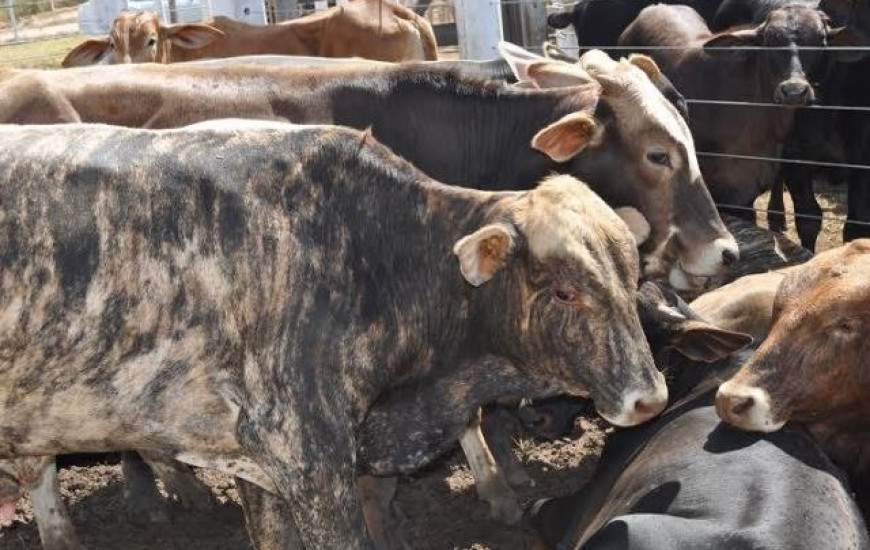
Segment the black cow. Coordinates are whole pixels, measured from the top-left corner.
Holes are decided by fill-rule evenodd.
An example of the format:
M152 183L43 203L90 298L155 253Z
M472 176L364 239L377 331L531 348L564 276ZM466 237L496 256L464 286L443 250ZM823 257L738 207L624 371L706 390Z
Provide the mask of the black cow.
M675 85L690 99L733 101L751 103L773 103L797 107L814 102L815 92L808 79L824 63L824 55L816 49L841 38L841 30L831 28L826 17L817 9L800 6L790 6L770 11L759 25L714 34L694 11L684 6L654 6L645 9L623 34L619 44L629 46L665 46L675 48L649 52ZM736 159L728 155L745 155L778 158L793 124L795 109L699 104L692 106L691 127L700 151L727 155L723 157L701 156L702 172L714 198L718 203L742 208L750 207L758 195L771 188L777 173L777 163ZM733 47L774 47L763 51L732 50Z
M574 495L542 502L533 506L530 521L548 543L558 548L672 550L706 548L778 548L801 549L870 547L867 530L841 472L833 465L805 431L792 427L775 434L761 435L736 431L720 421L712 404L717 382L730 374L748 356L744 352L712 365L694 363L674 353L669 359L657 353L657 362L664 360L674 403L658 420L637 429L620 430L609 437L592 482ZM697 323L690 310L679 306L671 308L675 328L682 323Z
M667 0L663 2L657 2L653 0L580 0L570 10L551 14L548 18L548 25L557 29L567 28L570 24L574 28L581 50L587 48L604 48L616 45L621 34L644 8L657 3L687 5L697 11L706 22L711 23L722 0Z
M639 272L636 242L624 223L586 187L571 177L553 178L529 192L487 193L437 184L362 132L334 127L254 126L237 131L206 128L158 132L95 126L5 127L0 142L0 264L3 268L0 355L0 458L144 448L180 462L223 469L278 495L270 498L243 484L243 493L283 504L282 524L307 548L371 548L357 499L357 438L369 409L382 394L457 376L477 385L480 375L505 388L521 387L530 395L591 393L602 416L625 426L649 419L665 406L666 388L642 336L634 295ZM454 391L453 410L467 422L477 404L469 400L466 410ZM253 539L270 534L257 529L268 516L257 515Z
M798 215L795 224L803 246L814 251L816 238L821 228L822 211L814 195L814 179L824 178L831 182L839 182L844 176L844 171L840 169L786 162L780 165L780 172L774 183L768 208L771 228L782 232L786 226L785 217L779 213L784 211L783 193L784 185L789 188ZM794 125L787 137L781 155L783 159L831 163L846 163L845 138L839 128L840 112L824 110L800 110L795 115ZM848 12L844 13L842 3L813 0L725 0L717 13L713 29L723 29L732 26L762 23L772 11L788 6L798 5L820 10L830 17L832 26L841 27L848 23ZM842 99L843 79L848 78L849 68L835 66L836 55L825 54L824 58L815 65L814 72L808 76L815 85L818 103L833 105ZM855 39L850 32L840 30L829 44L835 46L848 45ZM838 56L846 60L855 53Z

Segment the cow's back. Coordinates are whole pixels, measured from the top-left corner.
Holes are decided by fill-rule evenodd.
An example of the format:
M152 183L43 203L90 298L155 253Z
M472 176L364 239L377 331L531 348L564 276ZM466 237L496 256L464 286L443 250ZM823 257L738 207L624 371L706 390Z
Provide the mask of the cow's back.
M295 327L299 353L339 353L316 348L311 315L325 304L294 301L360 283L346 266L349 235L361 235L349 223L333 224L323 210L341 213L341 207L376 215L377 198L353 196L347 164L361 154L353 179L387 180L411 182L418 174L407 165L388 166L391 176L373 177L377 165L387 158L379 146L366 160L358 132L332 128L307 128L292 132L267 130L234 134L205 131L150 132L98 126L6 127L0 130L0 296L0 324L0 429L15 445L16 453L56 454L66 449L82 452L137 448L144 438L159 446L223 454L237 451L233 425L238 408L225 395L241 396L241 367L247 361L277 361L276 332L285 322ZM359 316L343 309L359 305L338 301L316 325L319 332L342 323L341 333ZM366 305L367 322L377 322L379 311L379 288L365 286L356 294ZM322 370L316 375L328 385L344 386L340 372ZM365 246L355 245L355 258L365 258ZM355 381L378 382L357 371ZM31 422L37 411L44 422Z

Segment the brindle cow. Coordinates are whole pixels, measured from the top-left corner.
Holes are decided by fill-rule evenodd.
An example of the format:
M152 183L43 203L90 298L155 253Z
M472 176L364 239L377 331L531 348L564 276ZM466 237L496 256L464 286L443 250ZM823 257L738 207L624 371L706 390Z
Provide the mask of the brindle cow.
M804 423L831 457L850 473L866 516L870 508L870 473L868 469L867 394L870 386L870 240L857 240L843 247L823 253L801 267L789 272L779 287L774 304L773 322L769 335L756 353L733 378L720 386L716 402L717 410L722 419L742 429L766 432L776 431L788 421Z
M487 189L526 189L551 172L568 173L586 180L612 207L636 207L651 224L651 234L643 248L644 257L653 257L670 241L680 260L663 270L676 284L687 285L691 276L713 276L738 259L737 245L720 220L700 174L688 126L652 83L644 70L657 70L647 57L618 62L612 72L599 71L593 76L577 66L549 60L526 60L516 63L520 76L545 89L516 89L501 82L486 82L442 68L415 66L301 69L239 66L218 68L165 66L96 67L63 71L8 71L0 74L0 122L37 123L82 121L151 128L175 127L212 118L233 117L288 120L303 123L331 123L371 130L375 136L427 173L442 181Z
M713 34L702 18L689 7L657 5L644 9L622 35L618 44L626 46L661 48L649 52L672 82L690 99L778 104L799 107L813 103L815 92L806 75L813 74L824 58L818 48L837 41L840 30L831 29L825 15L818 10L801 6L789 6L771 11L761 24ZM794 109L695 104L692 108L691 125L699 150L716 154L779 158L786 138L794 122ZM779 168L776 163L725 157L701 157L701 167L713 198L721 204L750 207L757 196L770 189ZM769 50L753 51L757 47L774 48ZM815 48L800 50L801 45Z
M151 62L168 63L198 59L263 54L300 55L334 57L358 57L386 61L437 60L437 45L433 29L427 20L406 7L384 0L355 0L349 3L276 25L256 26L221 16L216 17L207 24L181 24L167 25L161 22L156 13L148 11L125 11L118 14L112 24L107 38L87 40L69 52L62 63L63 67L70 67L100 64L138 63Z
M374 401L384 392L463 373L481 376L532 395L591 394L601 415L619 425L633 425L655 416L666 404L666 389L643 338L634 298L639 271L635 240L624 223L584 185L569 177L551 178L530 192L489 193L440 185L359 131L332 127L154 132L97 126L6 127L0 141L2 308L0 312L0 458L145 448L189 464L221 468L277 494L292 515L283 519L307 548L370 548L355 487L357 432Z

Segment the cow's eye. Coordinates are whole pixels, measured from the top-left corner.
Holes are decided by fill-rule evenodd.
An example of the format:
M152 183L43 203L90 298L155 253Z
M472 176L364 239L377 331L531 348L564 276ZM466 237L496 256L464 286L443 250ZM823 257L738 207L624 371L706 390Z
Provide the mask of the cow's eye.
M147 43L148 48L149 47L154 47L156 44L156 38L154 37L150 37Z
M562 286L553 288L553 295L556 300L561 303L571 305L576 305L581 302L579 293L574 289L567 287Z
M842 336L851 336L859 332L861 325L861 320L857 318L850 318L848 319L844 319L837 323L834 327L835 332Z
M662 150L654 150L647 153L647 160L656 165L671 168L672 166L671 160L669 155L666 151Z

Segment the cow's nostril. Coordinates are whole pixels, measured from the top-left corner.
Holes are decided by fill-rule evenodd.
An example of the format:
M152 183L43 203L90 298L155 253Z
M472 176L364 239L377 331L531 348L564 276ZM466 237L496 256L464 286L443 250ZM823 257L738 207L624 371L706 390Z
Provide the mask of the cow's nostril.
M735 417L740 417L747 413L754 405L754 399L751 397L746 396L746 397L731 397L730 412Z
M725 249L722 253L722 261L725 266L732 266L738 261L739 257L738 253L734 251L729 249Z
M657 402L654 403L641 398L636 400L634 405L634 409L636 413L644 416L656 414L658 411Z

